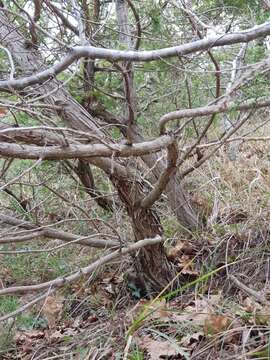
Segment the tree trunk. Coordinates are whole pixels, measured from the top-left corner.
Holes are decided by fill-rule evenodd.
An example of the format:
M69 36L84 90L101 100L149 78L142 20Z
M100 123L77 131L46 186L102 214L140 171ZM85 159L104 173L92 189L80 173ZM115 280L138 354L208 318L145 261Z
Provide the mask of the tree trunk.
M195 229L199 227L199 219L192 206L188 195L184 190L178 171L169 182L165 190L168 200L170 206L180 224L189 229ZM126 113L130 113L133 117L130 126L128 126L128 135L128 142L138 143L144 141L144 140L136 123L136 100L135 95L136 93L133 80L133 70L132 65L123 63L123 67L128 69L126 76L128 77L124 81L124 89L128 104ZM130 35L130 30L128 18L128 11L127 2L123 0L116 0L116 10L119 32L119 39L127 48L132 49L132 38ZM148 167L152 169L153 167L153 174L156 181L165 168L165 162L158 162L158 154L151 154L142 157L143 160Z
M111 181L117 189L120 198L125 205L130 218L135 239L137 241L147 238L152 238L163 235L163 230L158 215L154 209L144 209L139 206L140 200L144 197L143 188L143 184L138 180L134 179L127 173L127 177L119 176L119 171L115 175L111 175ZM139 282L143 287L143 289L148 295L154 293L160 292L173 278L175 275L173 264L168 261L163 244L159 244L141 248L134 257L134 266Z
M61 105L62 109L58 114L69 127L87 132L92 131L101 137L106 138L106 134L100 130L98 119L92 116L74 99L70 95L65 89L61 88L60 83L55 78L41 87L39 86L35 89L31 88L31 93L35 96L48 93L58 88L58 90L49 96L45 97L43 101L51 105ZM35 48L29 48L25 45L27 40L18 30L15 23L10 21L0 8L0 43L6 47L12 54L15 61L18 65L24 75L46 68L39 53ZM183 189L182 183L176 174L170 181L166 189L166 193L168 197L170 206L177 218L180 224L190 229L197 228L199 225L198 218L192 207L187 195ZM154 174L157 178L164 167L164 164L156 163L157 157L157 155L153 154L143 157L144 162L151 168L156 164L158 165L154 168ZM133 142L140 142L144 140L140 134L137 126L133 124L131 134L133 138ZM106 202L106 197L103 201ZM108 208L111 206L108 203Z
M134 174L130 174L123 166L116 164L114 173L112 175L112 160L99 158L95 164L106 171L117 190L120 198L123 202L126 208L130 218L136 241L146 238L150 238L162 235L162 229L159 218L154 209L143 209L138 206L138 200L144 198L143 185L139 180L134 180ZM98 119L93 118L78 102L71 97L67 91L60 87L57 80L53 79L41 87L39 86L31 88L31 93L35 96L48 93L58 88L59 89L49 96L44 97L43 102L55 105L61 105L62 109L58 114L65 122L70 127L97 134L104 139L107 135L99 129ZM173 265L168 261L163 245L155 245L139 251L134 258L134 265L138 274L148 293L157 292L162 290L174 276ZM25 38L18 31L14 25L2 14L0 14L0 42L10 50L14 56L15 61L19 64L23 74L32 73L34 68L37 71L45 67L39 53L36 49L27 49L24 45ZM152 166L155 162L156 157L147 156L148 165ZM190 221L189 214L185 214L185 218L189 226L194 226L194 220ZM185 211L185 203L181 202L181 205L174 208L180 211ZM178 205L178 194L174 199ZM161 173L156 169L157 176ZM92 158L91 163L96 162Z

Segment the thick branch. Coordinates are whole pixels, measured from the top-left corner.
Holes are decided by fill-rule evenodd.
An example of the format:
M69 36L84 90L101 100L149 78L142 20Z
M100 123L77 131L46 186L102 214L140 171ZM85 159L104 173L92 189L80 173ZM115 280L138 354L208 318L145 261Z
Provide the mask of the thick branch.
M0 245L5 243L16 242L30 241L34 238L37 239L41 237L45 237L54 239L58 239L67 242L75 242L82 245L87 246L99 248L108 248L112 247L119 246L118 242L110 240L106 240L91 238L90 239L85 236L81 236L70 233L56 229L43 226L37 226L29 222L21 220L15 218L4 214L0 214L0 224L3 223L14 226L29 230L34 230L30 234L23 236L10 238L6 238L0 239Z
M15 144L15 143L0 142L0 155L6 157L25 159L59 160L77 158L89 159L92 157L121 157L140 156L160 151L163 148L165 148L173 142L173 137L166 135L153 140L135 144L132 146L117 144L112 143L107 145L100 144L84 145L79 145L71 144L65 147L57 146L42 147L36 146Z
M14 142L18 143L19 142L31 144L35 144L40 146L47 145L58 145L65 146L67 143L67 141L65 137L58 134L53 133L53 131L46 131L46 129L20 128L14 127L4 124L0 124L0 141L11 143ZM73 142L72 138L69 138L68 142L70 141Z

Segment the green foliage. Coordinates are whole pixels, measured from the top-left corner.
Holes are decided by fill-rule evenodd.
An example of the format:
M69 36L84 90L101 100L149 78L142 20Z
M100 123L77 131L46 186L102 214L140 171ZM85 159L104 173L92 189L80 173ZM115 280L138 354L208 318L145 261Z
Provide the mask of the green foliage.
M168 216L162 220L162 225L164 230L164 234L166 238L173 238L177 232L181 229L181 227L176 219L172 216Z
M137 348L133 350L132 350L130 354L129 353L129 358L127 359L132 360L144 360L145 357L144 356L143 352L142 352Z
M17 328L21 329L22 330L30 330L34 328L44 328L47 326L45 321L42 317L38 318L33 313L29 312L28 313L18 314L16 318L16 322ZM3 316L13 312L20 306L18 299L14 296L7 296L5 297L1 297L0 302L0 316Z
M46 251L36 254L21 254L5 256L2 261L2 266L3 266L9 269L9 276L16 280L18 284L19 284L27 278L33 281L36 279L50 280L56 277L64 275L68 273L76 268L76 264L73 257L71 257L72 253L72 249L68 248L65 248L55 253L47 254ZM25 245L17 246L17 250L27 250L29 247ZM30 249L40 248L37 243L35 247L35 245L31 244ZM4 246L2 250L9 250L8 246Z
M261 8L261 5L259 0L212 0L208 1L210 5L214 7L215 6L224 7L225 10L229 11L233 11L239 14L242 11L248 12L250 8L251 9L257 11Z
M12 296L7 296L5 297L0 297L0 316L2 316L8 313L12 312L16 310L18 305L18 301L16 297Z
M9 350L12 346L14 336L14 332L13 329L8 326L3 326L3 327L0 331L0 358L2 353L3 354Z

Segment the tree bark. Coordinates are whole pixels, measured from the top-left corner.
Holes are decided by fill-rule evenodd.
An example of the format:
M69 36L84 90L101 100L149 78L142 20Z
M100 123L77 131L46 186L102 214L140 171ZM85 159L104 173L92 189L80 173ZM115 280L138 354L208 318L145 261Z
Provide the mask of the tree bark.
M125 205L130 218L136 242L137 241L147 238L153 238L163 235L163 231L158 214L153 208L145 209L139 206L140 200L144 197L143 184L138 180L131 180L132 178L128 173L126 177L119 176L119 172L116 176L111 174L110 178L117 190L120 198ZM173 264L168 261L164 247L161 243L140 249L134 257L134 267L136 271L137 277L143 289L148 295L159 292L172 280L175 275Z
M177 171L174 176L172 176L165 190L166 196L167 194L169 204L172 210L180 224L189 229L197 228L200 225L198 216L192 207L188 194L184 191L181 179ZM133 69L131 64L124 62L123 67L128 69L124 83L125 94L127 99L129 111L127 109L126 113L131 113L133 117L128 125L128 134L126 134L129 143L139 143L145 141L136 123L136 100L135 95L136 93L133 78ZM128 49L132 49L132 39L130 35L130 31L128 19L128 11L127 2L123 0L116 0L116 10L119 32L119 39ZM165 165L164 161L157 162L158 158L157 154L150 154L142 157L143 160L148 167L152 169L153 167L153 174L156 181L160 174L164 171Z
M112 175L112 160L100 158L96 161L96 165L103 169L109 176L126 208L130 218L136 241L147 238L153 238L158 235L162 235L162 229L159 218L156 212L153 208L147 209L140 208L138 201L144 197L144 184L137 179L134 180L134 176L124 167L116 163L118 167ZM66 123L70 127L88 132L92 132L106 139L106 134L100 130L98 120L94 118L62 88L59 89L59 83L54 79L41 87L31 87L31 93L35 96L50 92L57 89L52 95L45 96L43 100L45 103L61 105L62 109L58 114ZM138 251L134 259L134 265L144 287L148 294L161 291L175 275L173 266L168 260L163 245L157 244ZM15 27L9 21L4 15L0 14L0 40L14 55L16 61L24 73L33 73L33 69L38 70L44 68L41 57L38 51L34 49L26 49L24 45L24 39ZM153 165L156 158L149 156L149 166ZM194 222L189 222L189 225L194 225ZM94 160L89 160L94 164ZM84 180L85 175L81 175ZM188 220L188 215L184 217ZM80 167L84 164L80 163Z

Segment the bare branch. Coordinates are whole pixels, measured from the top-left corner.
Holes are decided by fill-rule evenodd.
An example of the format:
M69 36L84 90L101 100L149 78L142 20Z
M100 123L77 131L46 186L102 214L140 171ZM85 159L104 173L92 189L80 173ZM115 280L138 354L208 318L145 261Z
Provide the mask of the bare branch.
M266 10L270 10L270 0L262 0L263 6L264 6Z
M5 124L0 124L0 141L12 143L13 142L17 142L15 143L21 142L31 144L35 144L40 146L44 146L57 145L66 146L67 142L65 137L52 132L64 132L58 129L60 128L40 127L31 127L21 128L15 127L15 128ZM68 142L74 142L74 139L70 138L69 137Z
M47 0L43 0L45 3L51 10L56 16L60 18L64 26L66 27L74 33L74 34L79 35L79 31L78 31L77 27L76 27L69 21L67 17L65 17L62 10L61 10L53 4L52 3L51 1Z
M237 279L235 276L231 275L229 275L229 279L232 280L235 285L240 289L250 296L251 296L262 304L265 305L270 306L270 302L266 299L264 295L248 287Z
M42 160L39 157L38 160L32 165L23 171L22 173L15 177L10 180L2 186L0 187L0 191L4 190L6 188L10 185L17 181L26 174L28 173L34 168L40 165L40 164Z
M224 102L224 101L214 105L208 105L192 109L184 109L172 112L164 115L159 121L160 133L163 134L167 131L165 127L168 122L174 120L186 118L201 117L214 114L223 113L233 110L238 111L245 111L251 109L257 109L270 106L270 99L261 99L249 100L240 104L236 101Z
M24 235L17 236L11 237L0 238L0 245L4 244L17 243L30 241L39 239L45 237L43 230L39 230L41 231L32 232L28 234Z
M55 291L55 289L49 289L46 293L39 296L28 302L24 305L20 307L14 311L5 315L1 317L0 318L0 322L5 321L10 318L13 317L15 317L31 307L42 300L45 299Z
M3 223L29 230L34 230L30 234L16 237L4 238L0 239L0 244L10 243L11 242L19 242L30 241L34 239L32 238L38 239L39 237L43 238L47 238L58 239L67 242L75 242L82 245L91 247L102 248L109 248L119 246L119 242L114 241L110 240L96 239L92 237L94 235L86 236L81 236L70 233L60 230L56 229L46 226L37 226L29 222L17 219L13 217L0 213L0 223Z
M185 55L200 51L206 51L211 48L240 43L244 43L249 42L258 38L270 35L270 23L266 21L266 23L244 31L235 33L219 35L210 37L200 40L173 47L149 51L126 51L98 48L91 46L79 46L70 48L69 52L63 60L50 68L30 76L14 80L8 80L0 81L0 90L9 92L12 89L19 90L31 85L40 84L48 79L53 78L58 74L62 72L66 69L73 63L83 57L93 59L103 59L113 61L138 61L145 62Z
M196 16L197 15L188 9L187 5L184 0L184 4L181 8L187 15L193 29L197 34L200 39L203 39L203 35L199 29L196 23L200 24L203 28L204 29L208 28L208 26L200 21L200 19ZM213 54L210 50L206 50L215 68L216 86L216 97L217 99L220 95L221 79L221 75L220 66L218 62Z
M216 153L216 152L237 130L245 124L251 115L252 112L250 112L244 116L241 121L238 122L235 127L230 130L226 133L225 134L222 140L219 144L218 146L217 146L211 151L206 155L204 156L193 165L181 173L181 178L183 178L187 175L191 173L193 171L198 168L206 161Z
M35 285L21 286L17 286L6 288L0 290L0 295L16 294L18 293L22 294L24 293L38 291L50 288L58 288L63 286L74 282L78 280L82 277L89 275L94 271L101 266L106 264L116 259L124 256L132 252L134 252L144 247L149 246L155 245L161 243L163 240L159 235L154 238L141 240L129 246L113 252L100 258L88 266L83 268L72 274L65 277L59 277L51 281L50 281Z
M141 38L142 31L141 27L140 18L138 13L132 1L130 0L126 0L133 13L136 23L136 40L134 45L134 49L137 50L139 49Z
M42 147L26 145L20 145L13 143L0 142L0 155L6 157L25 159L59 160L77 158L89 159L93 157L119 157L140 156L157 152L171 144L174 140L170 135L164 135L153 140L135 144L132 146L112 143L107 145L99 144L86 145L80 144L79 145L71 144L65 147L59 146L47 146Z

